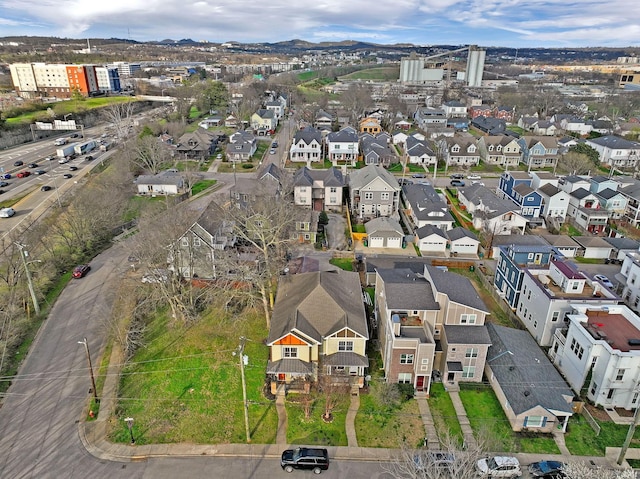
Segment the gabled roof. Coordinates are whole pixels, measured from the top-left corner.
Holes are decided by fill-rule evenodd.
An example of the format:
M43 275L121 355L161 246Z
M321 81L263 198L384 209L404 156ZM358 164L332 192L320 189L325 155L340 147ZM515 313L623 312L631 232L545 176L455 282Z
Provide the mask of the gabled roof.
M449 300L490 314L490 311L480 297L469 279L453 272L443 270L431 265L426 265L425 268L436 291L447 295Z
M418 220L425 221L431 220L438 221L454 221L449 210L447 205L441 198L432 186L427 184L403 185L403 192L405 197L411 208L412 212ZM442 215L437 216L433 214Z
M589 191L583 188L578 188L570 193L570 195L580 200L584 199L588 196L593 196L593 194Z
M522 196L527 196L535 192L535 190L525 183L520 183L513 188L513 190Z
M539 192L549 197L552 197L564 190L561 190L555 186L550 183L546 183L538 189Z
M449 325L445 324L444 329L448 344L462 344L471 345L492 344L488 331L485 325Z
M171 171L164 171L155 175L141 175L136 178L136 184L141 185L141 184L148 185L174 185L178 187L182 187L184 182L184 177L179 173Z
M621 195L621 193L615 190L609 189L611 188L607 188L597 193L595 193L595 195L602 198L606 200L610 200L612 198L616 196Z
M428 237L432 235L436 235L446 240L447 236L444 231L436 226L428 224L420 228L415 231L416 236L420 239Z
M607 248L611 249L613 247L602 238L595 236L573 236L572 238L579 244L583 247L587 247L594 248L594 247L601 248Z
M259 109L255 114L259 116L260 118L265 119L274 119L275 117L275 113L273 110L265 109Z
M582 177L575 175L569 175L564 178L565 183L573 183L584 182L589 183L590 179Z
M572 401L574 394L552 363L548 359L545 353L536 343L528 331L505 327L487 323L487 328L492 345L489 347L486 363L491 369L510 406L517 415L539 406L551 411L572 414Z
M372 235L381 236L381 235L395 237L404 235L403 229L398 220L388 217L379 217L369 221L364 225L366 233L370 236Z
M368 165L361 169L352 171L349 175L348 180L349 186L350 188L359 190L368 185L376 179L378 178L385 182L392 190L399 191L400 187L396 178L389 171L382 167L377 165Z
M351 127L345 127L337 132L332 132L327 135L327 142L332 143L336 143L349 142L358 143L358 135L355 129Z
M344 271L339 269L334 271L305 273L301 274L281 276L278 285L278 290L267 343L271 343L293 331L298 331L320 343L326 337L346 327L368 339L368 331L361 287L358 273Z
M439 310L440 306L435 300L432 292L430 283L422 276L409 269L404 268L398 269L388 269L380 268L376 270L383 281L384 285L387 308L392 309L419 310Z
M312 186L315 181L322 181L324 187L330 186L343 187L344 185L344 180L342 174L339 169L332 167L327 170L320 170L310 169L306 167L301 168L295 173L293 182L295 186Z
M609 237L602 238L608 243L616 250L632 250L637 251L640 247L640 243L637 241L630 238L622 237L617 238Z
M303 129L299 130L295 133L293 143L297 144L301 141L307 145L311 144L314 140L320 145L322 145L322 135L321 131L311 126L308 126Z
M520 213L520 208L515 205L511 200L499 198L493 191L477 183L467 187L459 188L459 193L463 195L467 200L475 204L480 211L474 214L481 214L488 218L494 218L508 212ZM483 209L478 208L482 205Z
M607 181L615 181L610 178L606 176L602 175L599 175L592 177L591 180L593 183L601 183Z
M465 228L461 227L456 227L446 232L447 237L451 241L456 241L463 238L469 238L479 242L479 241L475 234L469 230Z
M581 246L573 240L570 236L566 235L540 235L546 241L552 246L558 248L573 248L577 249Z
M636 149L640 148L640 143L632 141L613 135L604 136L587 140L587 143L594 143L601 146L611 149Z

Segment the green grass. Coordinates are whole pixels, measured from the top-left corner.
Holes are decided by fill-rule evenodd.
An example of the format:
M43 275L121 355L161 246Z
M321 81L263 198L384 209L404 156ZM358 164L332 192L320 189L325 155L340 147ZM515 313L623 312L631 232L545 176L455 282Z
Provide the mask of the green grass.
M552 436L547 434L546 435L540 434L540 435L525 433L517 433L516 438L518 452L536 454L560 454L560 451Z
M577 256L573 258L576 262L580 263L589 264L604 264L604 260L599 258L588 258Z
M512 131L519 134L519 135L523 135L526 133L525 130L518 126L511 124L513 125L508 125L506 129L510 131Z
M73 114L81 110L90 110L104 107L114 103L133 102L137 101L135 98L126 96L124 97L106 97L88 98L77 102L74 100L63 101L48 105L46 106L52 108L58 119L69 113ZM34 121L53 121L47 114L46 109L34 111L27 112L19 116L5 119L7 124L31 123Z
M311 164L311 168L314 169L328 169L332 167L332 162L326 159L322 162L315 162ZM305 164L301 165L304 166L304 165Z
M356 233L366 233L366 229L364 224L355 224L353 225L352 226L352 231Z
M396 81L399 77L399 67L390 67L386 66L384 67L376 67L357 71L340 77L341 80L366 80L389 81Z
M307 71L297 75L298 79L302 82L306 82L318 76L318 73L314 71Z
M375 299L375 288L373 287L366 287L365 290L369 296L372 301L372 303Z
M338 267L343 270L348 271L353 271L353 261L355 261L351 258L332 258L329 262L333 265Z
M116 415L119 419L129 416L135 418L134 431L137 444L168 443L245 443L245 438L240 372L237 357L231 353L238 348L240 336L248 337L245 352L249 359L245 369L249 407L249 420L252 439L256 443L274 443L277 427L277 416L274 403L263 396L268 349L263 342L267 335L264 318L256 312L246 312L240 315L233 315L220 311L209 311L188 327L171 322L168 315L161 315L148 322L145 334L145 347L140 349L122 371ZM110 435L110 440L118 442L128 442L128 431L123 420L118 420Z
M399 448L404 444L414 447L421 447L424 442L425 432L418 406L417 401L413 400L404 401L398 407L392 408L386 407L377 403L371 394L362 394L360 398L360 407L356 416L355 423L356 434L359 447Z
M217 180L203 180L196 182L192 187L192 195L195 195L213 186L217 183Z
M612 422L605 422L597 421L601 427L600 435L596 436L593 430L582 416L576 414L570 418L565 440L566 446L572 454L584 456L604 456L606 447L621 447L626 437L628 430L628 426L618 425ZM640 447L640 429L636 429L630 447Z
M581 236L584 234L574 226L566 222L562 225L561 230L561 234L565 234L571 236Z
M295 396L291 395L291 400L287 400L286 405L288 420L287 441L291 444L300 444L334 446L347 446L347 439L345 425L346 415L349 405L350 399L348 395L343 396L337 406L333 411L333 421L329 423L325 422L321 417L324 412L324 401L321 395L315 397L309 418L305 418L302 405L293 402Z
M410 163L406 165L409 171L410 172L425 173L425 171L424 166L416 164L412 164ZM403 165L400 163L395 163L388 168L388 172L389 171L393 173L402 173L403 169Z
M448 437L462 444L464 438L462 432L453 404L448 393L446 392L442 383L432 383L430 390L430 396L428 400L429 407L433 418L436 431L441 440Z

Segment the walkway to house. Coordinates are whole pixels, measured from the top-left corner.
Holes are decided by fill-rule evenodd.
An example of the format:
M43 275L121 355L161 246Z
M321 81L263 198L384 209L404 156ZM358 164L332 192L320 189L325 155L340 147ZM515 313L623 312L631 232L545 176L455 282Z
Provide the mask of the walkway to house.
M435 429L435 426L425 393L417 392L415 398L417 402L425 430L425 447L429 449L440 449L440 442Z
M458 390L454 390L449 386L447 389L455 410L462 432L465 444L469 447L473 448L477 447L476 441L467 415L459 395Z
M281 386L276 393L276 400L275 404L278 417L278 424L276 440L276 444L281 445L279 444L287 445L287 438L288 418L286 409L285 405L285 401L286 395L284 390L284 386Z
M357 438L355 427L355 420L360 404L359 394L351 394L350 399L351 397L350 404L346 417L345 426L348 443L348 447L358 447Z

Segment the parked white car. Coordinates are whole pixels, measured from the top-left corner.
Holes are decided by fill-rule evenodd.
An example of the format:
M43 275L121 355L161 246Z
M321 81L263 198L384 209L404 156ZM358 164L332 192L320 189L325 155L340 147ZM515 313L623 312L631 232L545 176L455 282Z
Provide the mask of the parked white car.
M480 180L481 178L481 176L476 174L472 174L467 176L467 179L472 180Z
M502 478L510 478L519 477L523 474L517 457L507 456L494 456L479 460L476 464L476 470L481 477Z

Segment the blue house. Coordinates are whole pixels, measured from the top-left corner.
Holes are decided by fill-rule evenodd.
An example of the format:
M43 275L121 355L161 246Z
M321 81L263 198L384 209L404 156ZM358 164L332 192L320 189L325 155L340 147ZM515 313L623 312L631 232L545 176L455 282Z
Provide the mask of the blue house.
M547 266L552 258L553 250L551 246L545 245L510 245L499 247L499 253L494 280L494 285L500 296L508 303L511 308L515 310L521 289L525 269L540 268Z
M527 173L523 172L514 171L512 172L505 172L501 175L497 192L500 197L511 200L521 208L521 214L528 219L538 218L543 210L543 200L541 195L531 187L532 178Z

